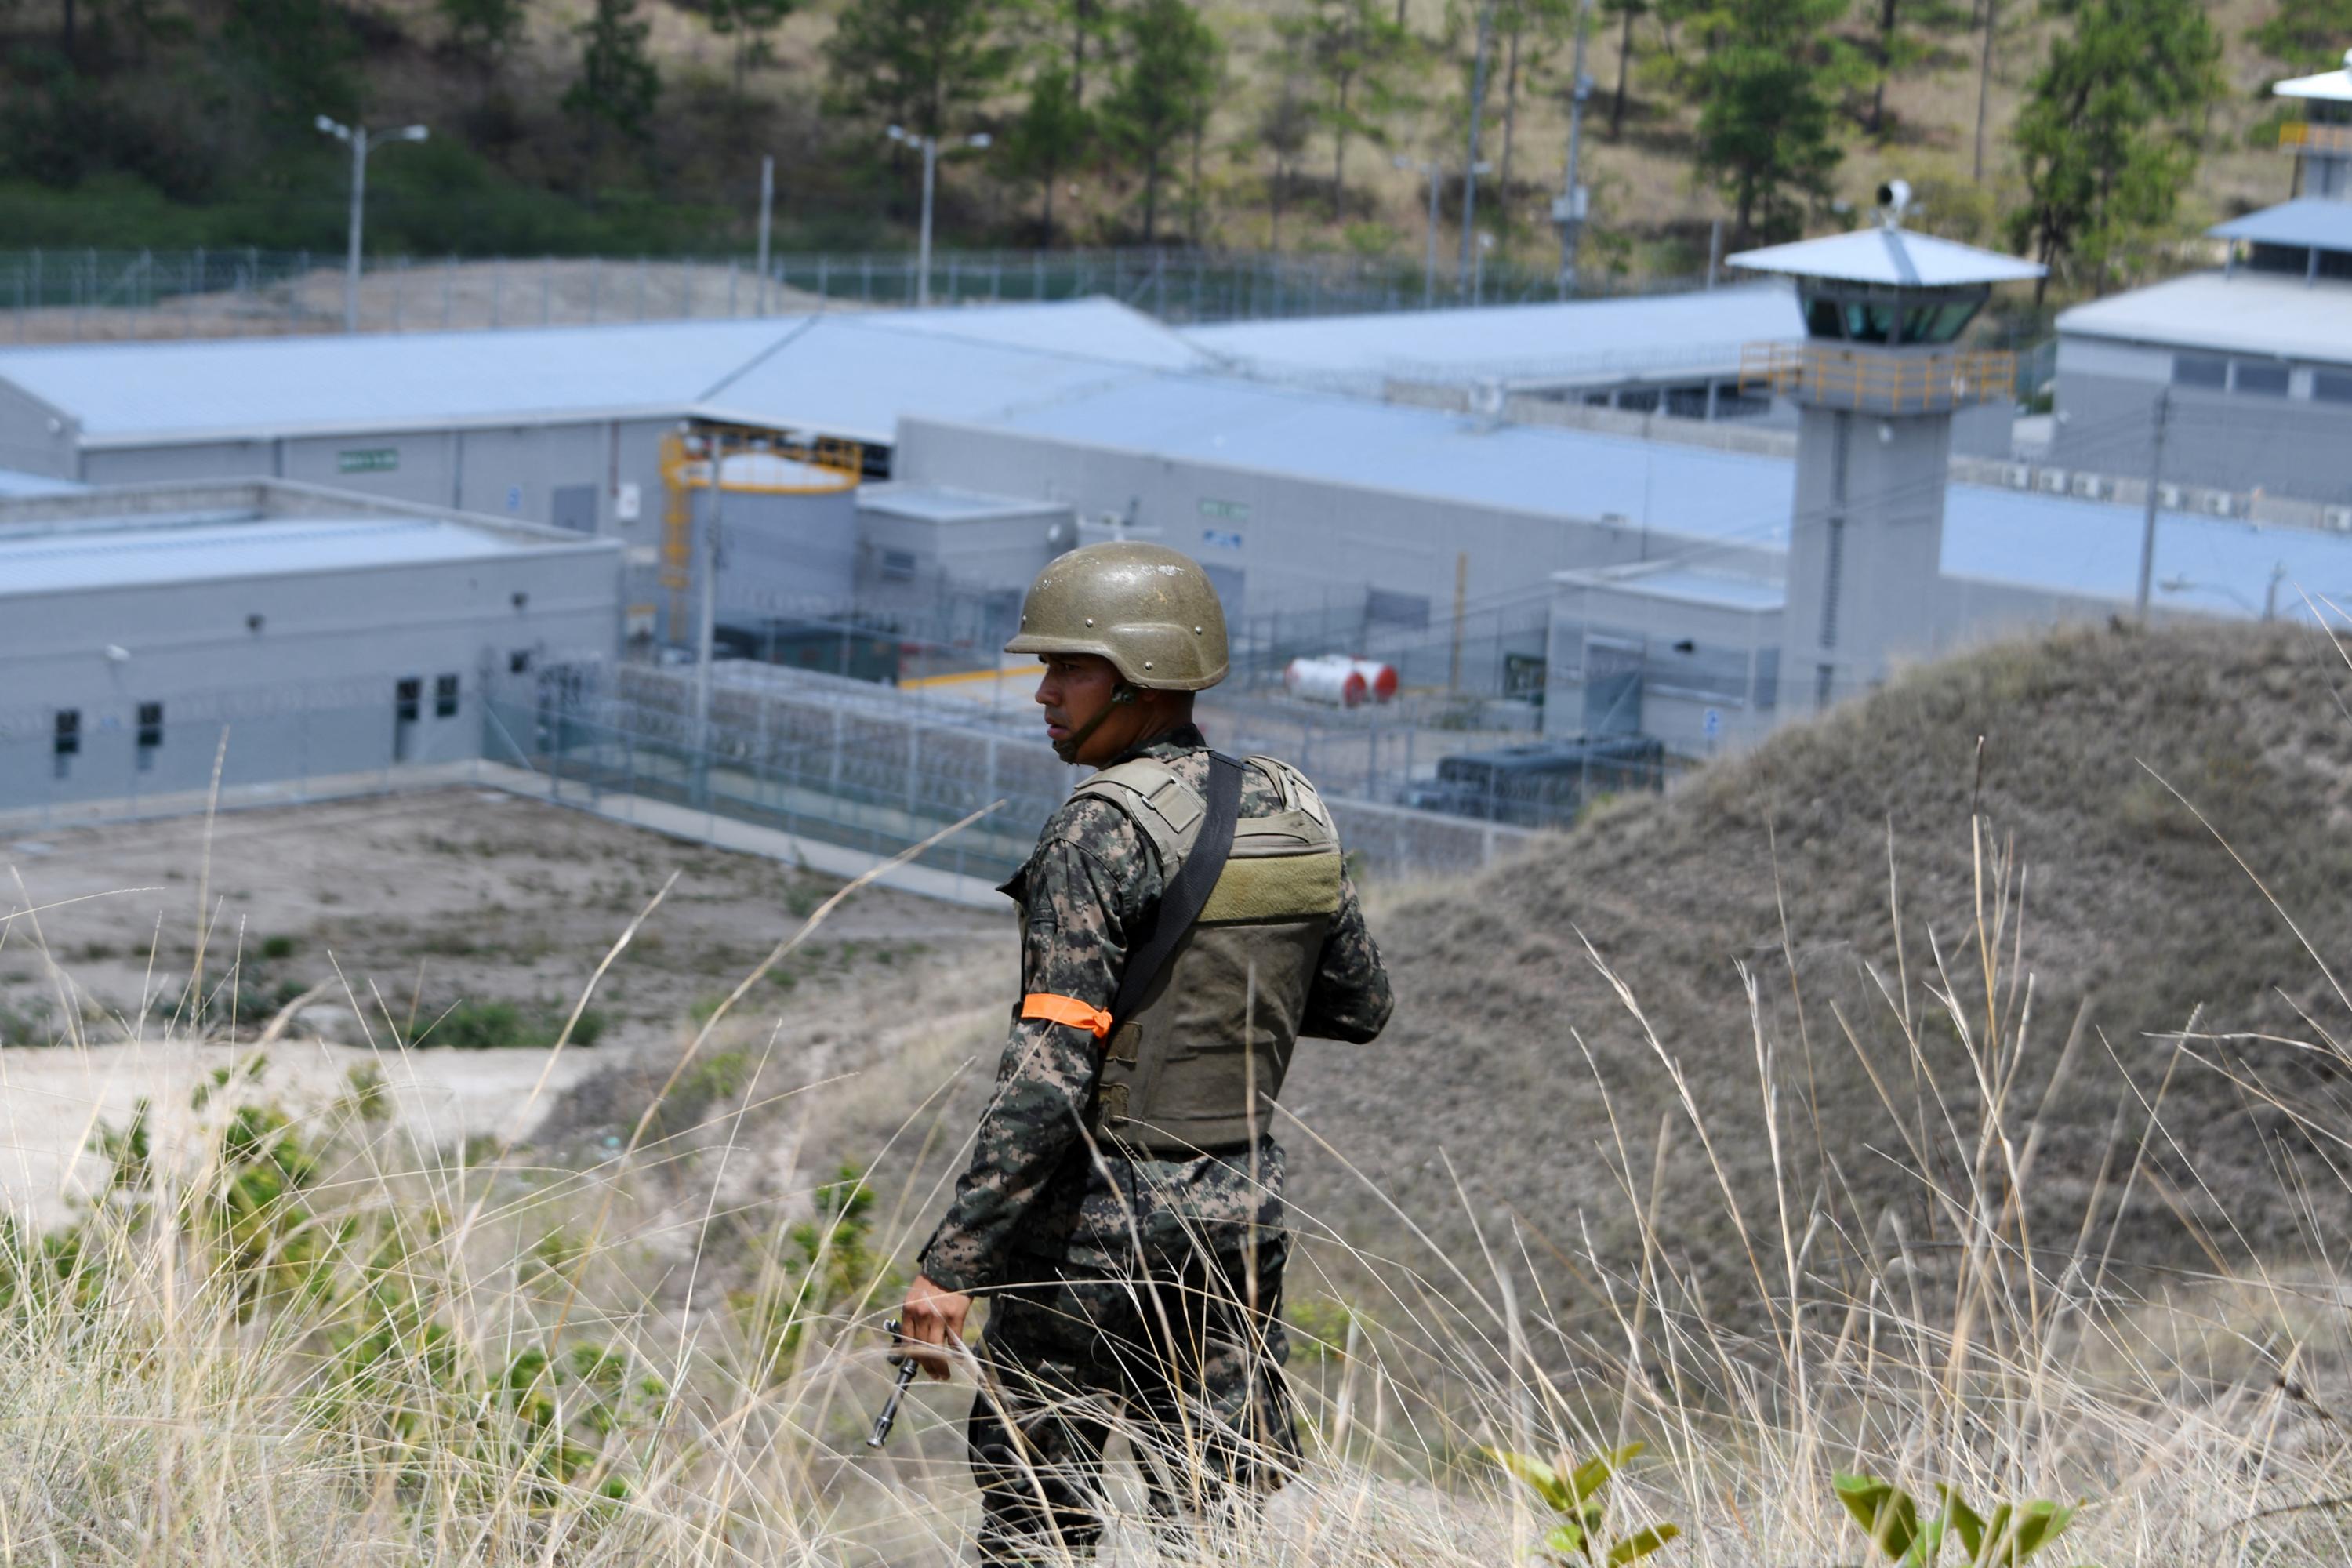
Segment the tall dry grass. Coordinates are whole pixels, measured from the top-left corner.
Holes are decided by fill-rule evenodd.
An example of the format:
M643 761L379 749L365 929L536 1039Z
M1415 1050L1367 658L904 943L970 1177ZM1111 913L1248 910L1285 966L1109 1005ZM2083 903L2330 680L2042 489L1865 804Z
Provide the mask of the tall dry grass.
M902 1143L930 1146L919 1177L881 1194L819 1171L757 1206L721 1200L763 1116L824 1116L824 1084L779 1096L766 1058L687 1127L662 1117L727 1013L701 1026L619 1149L447 1149L383 1114L381 1085L362 1076L334 1104L292 1115L274 1099L266 1058L298 1047L275 1036L232 1043L196 1007L164 1028L171 1045L222 1064L194 1104L92 1134L110 1176L61 1230L0 1229L0 1563L713 1564L941 1563L968 1553L974 1517L957 1430L969 1385L919 1393L888 1450L860 1442L888 1381L877 1327L955 1160L930 1085L907 1086ZM1607 1535L1668 1520L1684 1531L1657 1561L1743 1567L1863 1562L1872 1552L1830 1489L1837 1471L1884 1474L1926 1497L1948 1483L1976 1502L2089 1500L2047 1562L2242 1563L2352 1562L2352 1351L2336 1236L2249 1269L2152 1273L2115 1257L2099 1226L2034 1235L2023 1221L2042 1129L2010 1090L2033 1054L2096 1048L2035 1013L2014 855L1977 821L1975 898L1877 989L1911 1056L1874 1147L1915 1170L1941 1222L1929 1247L1893 1222L1853 1235L1830 1195L1780 1179L1757 1227L1755 1194L1722 1188L1745 1268L1727 1279L1690 1268L1656 1195L1666 1159L1694 1151L1718 1173L1721 1130L1685 1111L1556 1157L1605 1163L1643 1238L1638 1257L1610 1257L1585 1239L1584 1216L1479 1214L1475 1256L1439 1256L1402 1211L1381 1236L1335 1236L1305 1215L1289 1285L1307 1460L1264 1515L1168 1533L1149 1529L1133 1473L1114 1468L1108 1555L1125 1561L1493 1565L1517 1560L1551 1522L1490 1456L1497 1448L1546 1458L1647 1445L1608 1497ZM2164 1093L2116 1104L2112 1157L2088 1213L2182 1202L2158 1169L2169 1132ZM2332 1104L2284 1102L2245 1073L2248 1137L2306 1139L2344 1169L2349 1127ZM1755 999L1790 974L1747 973L1762 1126L1772 1154L1822 1133L1774 1092L1776 1040ZM1380 1154L1292 1124L1292 1158L1341 1163L1377 1189ZM1977 1081L1948 1098L1926 1068L1926 1029L1957 1030ZM2176 1072L2240 1071L2185 1019ZM1655 1071L1677 1085L1695 1043L1651 1037ZM2316 1019L2297 1047L2343 1062L2342 1027ZM16 915L5 942L38 947L36 916ZM397 1079L405 1049L387 1035L382 1073Z

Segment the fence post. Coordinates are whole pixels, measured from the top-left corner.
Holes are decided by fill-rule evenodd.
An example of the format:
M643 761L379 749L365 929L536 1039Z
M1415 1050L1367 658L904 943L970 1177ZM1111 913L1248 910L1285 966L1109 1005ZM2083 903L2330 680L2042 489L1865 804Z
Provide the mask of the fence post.
M872 297L872 258L870 254L861 256L862 297L865 301L870 303Z
M455 256L451 255L444 258L441 325L444 331L451 328L455 274L457 263Z
M545 257L542 263L542 326L551 325L553 288L553 262L551 257Z
M645 320L647 274L647 258L641 253L638 267L635 308L635 318L639 322Z
M738 258L730 257L728 264L727 305L726 314L731 321L737 314L737 299L738 277L740 262Z
M820 310L829 298L829 254L821 252L817 259L815 280L815 291L818 296Z
M591 326L598 323L601 295L601 255L590 258L589 297L588 317Z
M493 268L489 326L495 330L502 324L503 287L506 274L506 259L502 257L494 261Z

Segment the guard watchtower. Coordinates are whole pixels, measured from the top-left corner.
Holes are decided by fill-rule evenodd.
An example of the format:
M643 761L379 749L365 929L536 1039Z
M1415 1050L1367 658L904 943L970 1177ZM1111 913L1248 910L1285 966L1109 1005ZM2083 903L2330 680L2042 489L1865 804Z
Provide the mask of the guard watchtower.
M2352 201L2352 50L2346 51L2344 68L2279 82L2273 88L2273 96L2302 103L2303 115L2280 125L2280 147L2297 159L2291 196Z
M1878 224L1865 230L1733 255L1731 267L1794 279L1807 333L1801 343L1752 344L1744 356L1741 385L1791 398L1800 407L1800 440L1790 544L1780 700L1785 712L1825 705L1880 680L1889 656L1933 647L1952 413L1969 405L2013 397L2016 363L2009 352L1962 349L1958 342L1997 284L2039 278L2044 269L2031 262L1903 229L1909 188L1898 181L1882 189Z

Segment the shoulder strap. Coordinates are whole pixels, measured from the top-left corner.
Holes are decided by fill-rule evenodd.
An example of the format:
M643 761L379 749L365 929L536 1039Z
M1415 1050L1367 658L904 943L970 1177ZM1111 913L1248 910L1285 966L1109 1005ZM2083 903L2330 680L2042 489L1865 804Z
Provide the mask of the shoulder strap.
M1122 1021L1131 1016L1180 942L1199 917L1229 858L1236 828L1243 775L1241 763L1214 751L1211 752L1205 818L1189 851L1168 881L1149 935L1130 952L1111 1011L1112 1019Z

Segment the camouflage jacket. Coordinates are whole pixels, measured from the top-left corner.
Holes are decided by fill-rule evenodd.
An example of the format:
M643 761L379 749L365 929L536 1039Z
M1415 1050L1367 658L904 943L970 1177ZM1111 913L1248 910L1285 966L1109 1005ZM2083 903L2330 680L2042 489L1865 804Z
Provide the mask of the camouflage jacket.
M1253 1150L1181 1159L1124 1157L1106 1148L1097 1160L1081 1130L1097 1088L1101 1047L1086 1028L1017 1016L1017 1012L970 1161L946 1216L923 1250L921 1270L938 1285L962 1292L1049 1276L1057 1258L1101 1268L1182 1253L1202 1243L1238 1248L1242 1231L1282 1225L1283 1151L1269 1134ZM1162 895L1166 873L1150 842L1120 808L1091 796L1066 802L1046 824L1032 858L1003 889L1024 905L1021 993L1066 995L1108 1010L1118 988L1130 943ZM1389 983L1350 882L1328 930L1299 1034L1360 1043L1378 1035L1392 1008ZM1160 759L1195 787L1206 791L1209 752L1201 731L1188 723L1130 753ZM1246 771L1241 814L1268 815L1281 806L1263 775Z

